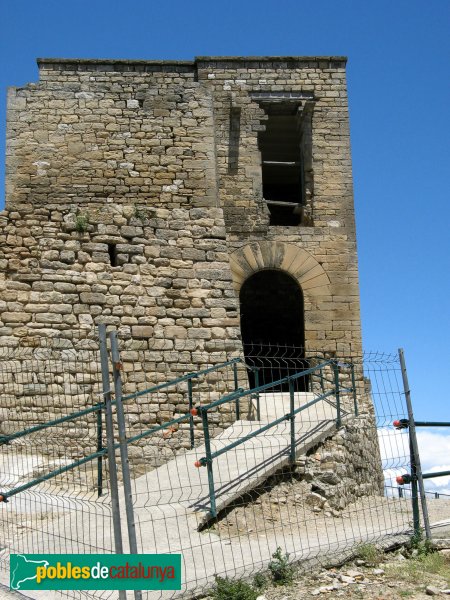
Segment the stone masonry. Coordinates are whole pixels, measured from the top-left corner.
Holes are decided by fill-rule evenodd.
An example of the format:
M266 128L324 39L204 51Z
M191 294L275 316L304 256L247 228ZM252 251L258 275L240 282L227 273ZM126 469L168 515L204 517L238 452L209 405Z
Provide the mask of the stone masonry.
M346 57L198 57L193 61L156 61L39 59L39 82L10 89L8 99L6 208L0 216L0 347L34 346L43 338L64 338L70 343L91 338L97 322L118 328L122 342L124 366L134 373L127 383L129 392L149 381L140 371L149 359L165 366L154 376L153 383L179 375L180 363L185 371L222 360L230 352L241 352L239 291L246 280L260 270L280 270L298 282L304 300L304 342L306 352L348 357L361 354L361 334L346 81ZM294 109L301 137L302 196L297 224L271 224L271 205L264 196L261 156L261 135L276 108Z
M120 328L131 340L162 339L168 347L181 338L194 341L192 346L206 344L209 339L235 340L239 335L238 292L243 280L257 269L273 267L287 271L300 282L305 301L305 344L308 351L329 351L348 356L361 353L358 282L344 57L207 58L186 62L67 60L39 59L40 83L10 89L8 109L6 209L2 215L2 293L0 342L4 345L16 345L21 336L62 334L68 337L100 320ZM277 94L296 91L304 104L311 104L310 160L304 205L309 217L297 227L269 226L268 209L263 202L258 131L264 128L265 112L254 98L257 93ZM235 107L240 111L239 157L232 175L229 169L230 115ZM116 266L111 266L107 244L115 245Z

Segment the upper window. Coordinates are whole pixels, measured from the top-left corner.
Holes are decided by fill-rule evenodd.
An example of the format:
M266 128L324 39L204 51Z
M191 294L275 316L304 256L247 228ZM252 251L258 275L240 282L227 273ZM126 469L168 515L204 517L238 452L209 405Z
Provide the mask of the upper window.
M302 148L303 141L302 120L302 109L304 105L302 93L284 92L277 94L256 93L252 95L265 111L267 118L264 122L265 130L258 133L258 139L261 156L263 196L270 213L270 225L289 226L301 225L303 210L305 203L305 186L304 163Z

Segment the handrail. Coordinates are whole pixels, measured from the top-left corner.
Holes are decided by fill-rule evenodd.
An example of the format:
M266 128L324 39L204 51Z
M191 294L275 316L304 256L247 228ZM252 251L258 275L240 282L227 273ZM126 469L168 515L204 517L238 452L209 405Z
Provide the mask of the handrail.
M215 365L206 369L190 373L183 376L146 389L141 391L126 395L121 399L124 401L142 396L143 395L155 392L170 386L197 378L203 375L220 369L242 361L242 359L238 357L228 361Z
M95 412L99 412L105 408L105 403L101 402L92 406L59 418L40 424L31 427L8 435L0 435L0 445L7 444L11 441L66 422L72 421ZM122 401L130 400L139 396L157 391L166 387L194 379L206 374L220 369L221 368L242 362L242 358L238 357L230 360L196 372L189 373L184 376L147 389L143 391L137 392L123 397ZM112 401L110 405L114 405L116 401Z
M107 448L103 448L80 459L52 471L44 475L38 477L20 486L0 493L0 498L4 499L0 501L7 502L8 498L42 483L71 470L77 467L104 456L107 454ZM172 420L153 427L132 437L126 438L126 443L130 444L164 429L170 428L172 426L180 423L189 419L191 414L187 413L179 417ZM113 449L116 450L120 448L120 443L117 442L113 444Z
M413 419L412 423L413 423L415 427L450 427L450 422L423 421ZM410 422L409 418L404 418L402 419L398 419L393 422L393 426L397 429L406 429L410 426Z
M234 448L252 438L287 420L291 419L291 412L278 418L257 430L250 433L215 452L211 453L210 458L211 460L219 456L229 450ZM334 389L318 397L293 411L292 415L296 415L317 403L318 402L334 394ZM206 465L207 461L206 457L203 457L198 460L203 464L201 465Z
M160 425L156 425L126 440L126 445L135 442L176 424L189 420L191 439L191 448L194 448L194 426L193 417L197 414L202 415L205 445L207 456L199 460L197 466L207 465L211 503L211 513L215 517L215 497L212 467L213 459L284 421L291 420L291 445L295 446L294 429L294 419L297 414L332 395L336 396L337 426L341 423L340 391L352 391L356 393L355 387L349 389L340 386L338 376L339 366L334 358L315 366L271 382L246 390L238 387L238 376L237 365L241 364L248 370L255 372L255 381L258 385L260 368L246 364L242 358L237 357L230 360L199 371L187 374L181 377L123 397L124 401L184 382L188 382L189 412ZM216 452L211 452L208 422L208 411L227 402L236 401L236 418L239 419L239 399L249 396L257 397L257 414L260 421L259 406L259 393L284 383L289 383L290 402L290 412ZM233 366L235 391L210 404L194 408L192 404L192 384L194 380L208 373L216 371L227 366ZM302 377L313 375L318 371L323 384L322 370L329 365L333 367L335 387L302 406L294 409L294 382ZM90 407L53 420L12 434L0 436L0 445L32 433L93 413L100 417L105 405L104 401ZM9 497L81 465L106 455L107 450L100 445L96 452L52 471L27 483L0 495L5 500ZM290 459L295 460L295 448L291 447ZM97 435L101 437L101 422ZM114 449L118 448L120 444L114 444ZM114 400L110 404L117 404Z
M397 490L399 498L404 498L406 493L413 493L408 489L404 489L401 485L396 486L385 484L384 487L386 489ZM450 498L450 494L443 493L438 490L433 491L431 490L424 490L424 494L432 495L435 499L439 499L441 496Z
M62 423L74 420L78 418L101 410L105 407L105 403L99 403L93 406L51 421L28 428L12 434L4 435L0 435L0 444L7 444L13 440Z
M450 422L445 422L425 421L420 421L414 420L414 423L416 427L450 427Z
M207 405L203 405L199 407L195 407L198 413L209 410L228 402L234 401L237 397L241 398L253 394L287 383L294 381L330 364L334 364L334 361L330 360L317 366L285 377L275 381L264 384L258 387L247 390L240 388L234 392L218 400Z
M210 515L214 519L217 515L213 468L213 460L223 454L254 437L268 430L284 421L290 421L290 444L289 461L294 464L296 454L295 423L296 415L320 401L334 395L336 400L336 427L340 428L342 421L342 413L340 401L340 391L353 391L356 397L356 388L344 388L340 386L339 377L339 367L337 361L332 359L310 368L254 388L249 390L237 389L232 393L222 397L210 404L196 407L190 411L193 416L200 415L202 419L205 449L206 456L202 457L195 462L196 467L207 467L208 482L210 502ZM256 430L213 452L211 450L211 439L209 430L208 411L230 402L237 401L241 398L248 396L256 396L258 400L260 392L286 383L289 383L290 407L289 413L270 422ZM322 394L313 400L298 408L294 408L295 393L294 388L294 382L303 377L313 374L318 370L321 374L323 369L331 364L334 376L334 385L332 389ZM355 400L355 415L357 415L356 399ZM259 417L259 405L258 407L258 419Z

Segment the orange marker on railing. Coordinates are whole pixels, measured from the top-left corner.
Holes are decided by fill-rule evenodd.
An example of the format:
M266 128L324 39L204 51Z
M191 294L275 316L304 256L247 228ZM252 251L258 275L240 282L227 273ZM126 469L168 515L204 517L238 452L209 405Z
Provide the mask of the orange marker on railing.
M395 429L405 429L409 427L409 423L408 419L398 419L393 421L393 425Z
M194 466L197 468L199 468L204 465L202 463L200 460L196 460L198 461L195 461Z
M198 409L194 407L195 408L190 409L190 414L193 416L197 416L198 414Z
M414 479L412 475L407 474L403 474L396 477L396 482L400 485L410 484L413 480Z

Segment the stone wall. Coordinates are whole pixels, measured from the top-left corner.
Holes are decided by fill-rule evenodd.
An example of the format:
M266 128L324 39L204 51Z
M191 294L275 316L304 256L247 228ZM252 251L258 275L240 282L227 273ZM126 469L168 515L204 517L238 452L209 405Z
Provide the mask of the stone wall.
M326 510L328 506L335 510L341 510L360 496L383 495L384 480L380 465L380 456L375 419L369 415L363 415L345 425L330 438L299 459L297 472L310 484L314 497L310 500L316 507Z
M2 218L1 243L2 292L0 344L15 345L31 336L62 336L73 339L90 331L99 321L118 328L129 351L149 350L162 352L182 348L184 352L208 348L208 341L223 340L223 348L236 348L238 333L238 304L232 287L223 214L218 206L213 121L210 94L194 81L192 70L177 64L171 69L156 67L151 72L90 70L91 65L41 63L41 82L10 92L8 117L7 202ZM109 249L113 248L117 267L112 265Z
M333 59L285 59L226 60L198 59L199 81L213 91L220 203L224 209L228 243L231 251L252 254L249 246L263 242L267 248L282 244L295 246L306 253L294 276L298 279L305 297L305 344L308 351L331 351L343 356L360 355L361 340L357 262L345 66L345 59L338 57ZM291 227L269 226L268 213L262 199L261 170L257 136L266 118L262 109L252 96L258 93L275 93L298 91L312 97L310 162L304 166L309 178L306 201L309 212L308 226ZM240 108L241 121L238 169L236 174L228 174L229 131L230 111L232 107ZM246 277L261 266L243 257L241 263ZM263 267L287 268L282 262L262 257ZM239 291L242 280L235 273L235 290ZM309 270L313 280L305 286L304 276ZM319 277L325 271L327 278Z
M224 330L219 334L229 338L227 327L238 327L236 295L231 292L228 255L260 241L295 245L323 269L327 276L302 287L305 297L306 343L307 350L330 350L347 356L361 352L358 282L344 58L226 59L200 58L193 62L163 63L149 62L40 60L40 83L10 90L8 114L7 193L3 271L18 280L26 267L36 276L43 269L50 273L79 271L89 289L103 277L120 284L141 274L150 298L163 289L180 290L174 308L182 309L169 316L141 305L126 309L110 308L122 296L114 288L112 294L69 301L84 306L103 307L103 299L109 303L105 317L114 325L154 327L155 317L173 319L163 325L208 329L188 335L209 335L213 326ZM283 90L303 92L313 97L308 195L309 226L271 227L262 195L260 157L257 138L266 116L252 96L256 93L276 93ZM234 173L229 173L230 111L240 108L239 152ZM222 290L223 303L214 294L216 311L211 315L202 299L204 285ZM117 268L110 267L106 244L117 244ZM74 226L87 219L88 227L80 236ZM35 328L48 317L32 316ZM77 307L75 329L85 309ZM87 309L94 318L100 318L99 308ZM6 314L22 311L5 308ZM23 314L14 318L28 322ZM71 288L74 293L91 291ZM136 288L128 296L142 292ZM256 270L250 263L247 272Z

